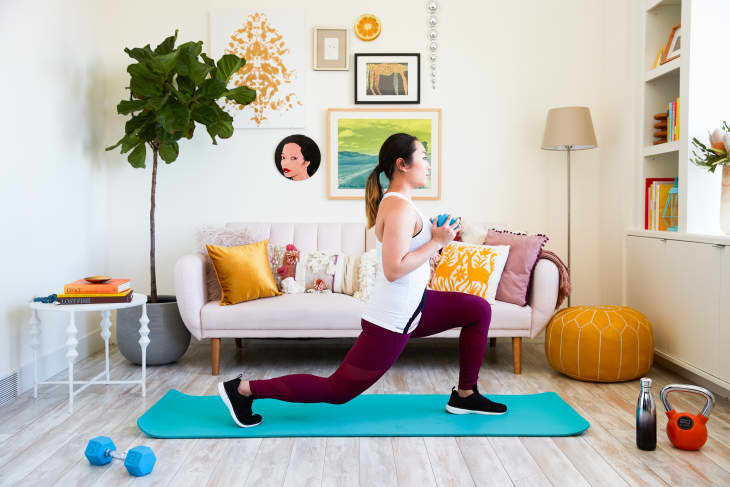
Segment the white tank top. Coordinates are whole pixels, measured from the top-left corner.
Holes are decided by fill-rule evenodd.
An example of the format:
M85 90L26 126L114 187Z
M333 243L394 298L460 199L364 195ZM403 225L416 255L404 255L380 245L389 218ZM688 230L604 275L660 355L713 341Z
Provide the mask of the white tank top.
M388 281L384 276L382 262L382 243L376 239L377 258L378 266L376 276L370 299L366 304L361 318L386 329L400 333L408 333L413 331L419 322L422 310L425 304L426 290L430 277L430 264L428 259L420 266L409 273L392 282ZM409 251L416 250L432 239L431 223L407 196L392 191L384 194L383 199L392 195L402 198L411 203L422 219L422 230L412 238Z

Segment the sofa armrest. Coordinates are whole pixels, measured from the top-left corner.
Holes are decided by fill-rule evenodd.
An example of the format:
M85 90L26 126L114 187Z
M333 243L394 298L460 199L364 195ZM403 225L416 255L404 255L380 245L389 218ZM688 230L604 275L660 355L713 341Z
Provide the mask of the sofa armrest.
M547 259L539 259L532 273L530 291L528 297L528 304L532 307L532 312L530 334L530 338L533 338L542 332L555 312L559 288L559 270L555 263Z
M174 285L179 312L184 323L194 337L200 340L202 335L201 310L207 299L205 271L205 256L201 253L185 255L178 259L174 268Z

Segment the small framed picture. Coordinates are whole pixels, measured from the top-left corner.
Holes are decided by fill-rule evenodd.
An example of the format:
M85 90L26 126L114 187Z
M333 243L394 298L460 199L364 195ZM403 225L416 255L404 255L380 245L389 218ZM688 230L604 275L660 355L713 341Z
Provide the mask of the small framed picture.
M680 56L681 40L681 24L673 26L669 36L669 38L662 52L662 58L660 64L664 64L679 57Z
M347 27L314 27L314 34L313 65L313 70L349 70L348 35L348 31Z
M355 104L420 104L420 53L385 53L381 54L371 53L355 53Z

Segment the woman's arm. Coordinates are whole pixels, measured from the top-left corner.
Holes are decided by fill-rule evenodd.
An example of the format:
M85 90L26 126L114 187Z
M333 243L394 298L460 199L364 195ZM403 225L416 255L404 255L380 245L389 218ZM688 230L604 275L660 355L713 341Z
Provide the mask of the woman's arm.
M385 211L382 249L383 272L388 281L394 281L416 269L429 259L433 253L443 247L442 243L433 237L430 241L417 249L409 252L410 245L417 215L411 208L409 203L405 201L393 201Z

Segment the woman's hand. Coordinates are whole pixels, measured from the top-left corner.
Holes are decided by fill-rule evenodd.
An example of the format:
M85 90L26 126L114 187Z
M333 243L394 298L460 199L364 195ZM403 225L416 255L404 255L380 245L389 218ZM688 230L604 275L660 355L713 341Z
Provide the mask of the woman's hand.
M452 216L450 213L442 226L437 226L437 218L431 218L432 226L431 230L432 232L432 240L435 240L441 247L445 247L449 243L455 238L456 234L460 227L461 218L460 217L452 224L448 223L452 220Z

